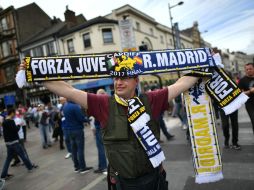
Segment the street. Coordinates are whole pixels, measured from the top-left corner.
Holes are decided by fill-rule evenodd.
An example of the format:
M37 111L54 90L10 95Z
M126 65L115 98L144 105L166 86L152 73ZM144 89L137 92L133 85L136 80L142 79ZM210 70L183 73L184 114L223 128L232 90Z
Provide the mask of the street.
M254 188L254 137L249 118L243 106L239 111L239 143L243 149L239 151L231 149L223 149L223 139L221 127L217 126L218 135L221 149L223 165L223 171L224 179L219 182L199 185L195 183L194 172L192 163L191 148L185 137L185 130L181 129L180 122L177 118L169 117L165 117L168 129L176 137L172 140L168 142L162 133L162 145L166 158L163 165L167 172L167 178L169 182L169 190L241 190L249 190ZM31 173L28 173L24 166L12 167L9 168L9 173L16 175L5 183L5 190L45 190L43 189L52 190L107 190L106 174L94 174L92 171L83 175L75 173L71 159L65 159L66 150L60 150L58 142L55 142L51 148L46 149L42 149L39 137L39 129L32 127L28 131L28 139L25 145L31 160L40 166L39 168ZM97 170L97 151L94 138L92 132L88 126L85 130L85 157L87 166L92 166ZM0 167L2 168L6 154L6 150L2 137L0 140Z

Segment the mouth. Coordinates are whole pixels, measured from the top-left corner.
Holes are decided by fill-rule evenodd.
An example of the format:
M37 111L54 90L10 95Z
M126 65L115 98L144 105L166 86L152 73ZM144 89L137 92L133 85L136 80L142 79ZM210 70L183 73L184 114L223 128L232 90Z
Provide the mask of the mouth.
M122 87L117 87L116 89L117 91L121 91L125 89Z

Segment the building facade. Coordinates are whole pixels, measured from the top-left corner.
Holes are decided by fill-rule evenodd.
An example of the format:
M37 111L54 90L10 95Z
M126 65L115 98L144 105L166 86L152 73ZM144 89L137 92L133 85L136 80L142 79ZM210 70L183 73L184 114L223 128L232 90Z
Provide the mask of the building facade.
M43 10L34 3L33 3L17 9L12 6L5 9L0 9L0 105L1 107L9 105L13 105L19 101L22 101L23 97L23 91L17 88L15 81L15 75L17 71L17 67L19 63L19 52L17 48L20 43L21 43L32 35L43 29L45 27L49 27L51 19Z

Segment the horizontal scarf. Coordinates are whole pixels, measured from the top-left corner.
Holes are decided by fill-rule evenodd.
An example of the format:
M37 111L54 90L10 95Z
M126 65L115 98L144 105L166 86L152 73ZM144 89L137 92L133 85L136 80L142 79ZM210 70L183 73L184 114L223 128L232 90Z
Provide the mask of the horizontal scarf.
M114 95L117 103L126 107L128 107L128 122L140 144L141 144L145 151L150 161L154 168L158 167L162 162L165 158L164 154L158 141L153 133L150 129L147 124L150 120L150 116L146 113L146 109L144 105L139 98L140 97L134 97L128 100L126 100L120 97L116 94Z

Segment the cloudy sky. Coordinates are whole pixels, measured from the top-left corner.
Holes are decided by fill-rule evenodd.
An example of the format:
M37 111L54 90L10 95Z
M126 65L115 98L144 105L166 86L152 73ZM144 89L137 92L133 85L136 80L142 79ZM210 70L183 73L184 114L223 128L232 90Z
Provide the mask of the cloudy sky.
M172 8L171 10L173 18L173 22L178 22L181 30L192 26L194 21L198 21L199 25L199 29L202 33L202 37L213 45L218 47L221 49L228 49L231 51L242 51L250 54L254 54L254 0L183 0L185 4ZM51 17L55 16L64 20L64 12L66 8L66 5L77 14L83 14L88 19L96 17L100 15L103 16L109 13L114 9L118 8L126 4L128 4L149 15L154 18L158 22L167 26L170 26L168 3L172 6L178 3L180 0L119 0L0 0L0 4L4 9L11 5L13 5L16 9L30 3L35 2Z

